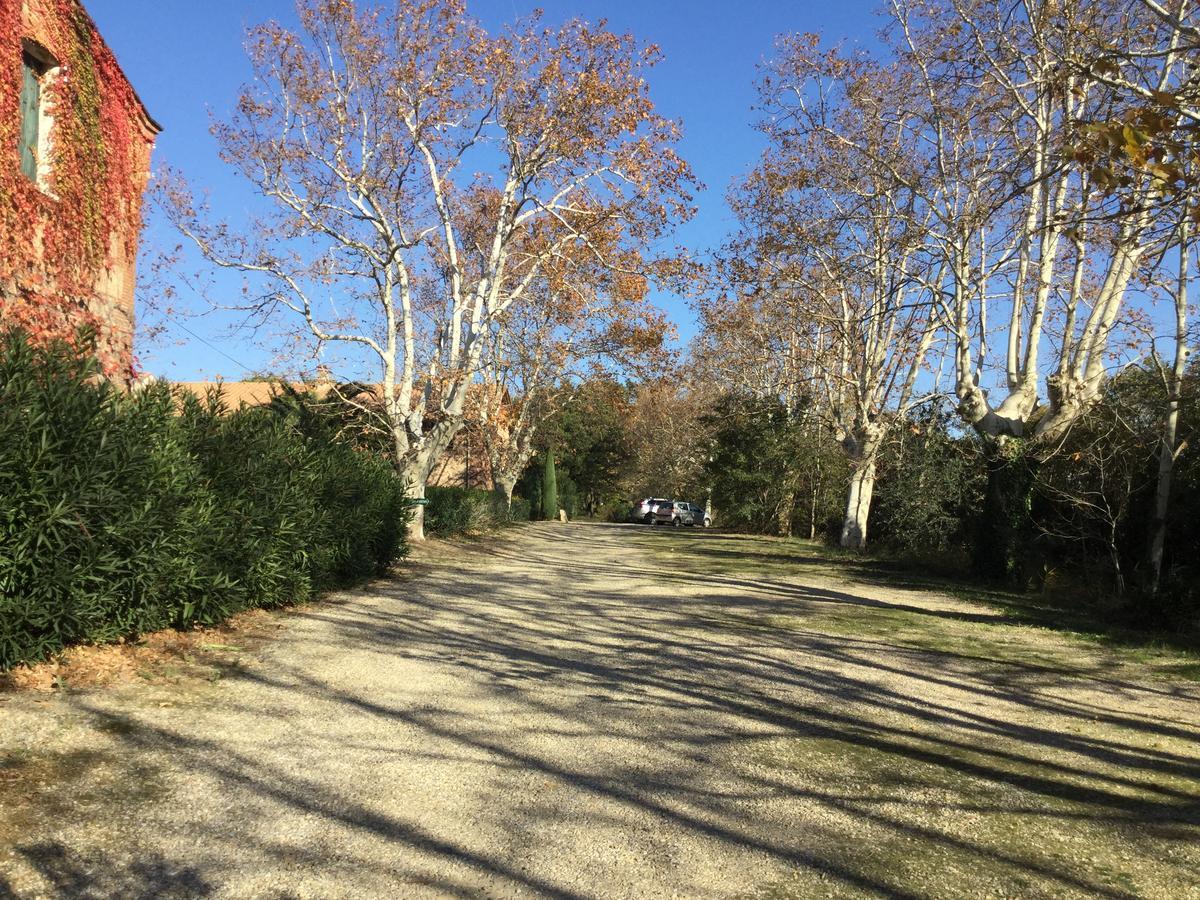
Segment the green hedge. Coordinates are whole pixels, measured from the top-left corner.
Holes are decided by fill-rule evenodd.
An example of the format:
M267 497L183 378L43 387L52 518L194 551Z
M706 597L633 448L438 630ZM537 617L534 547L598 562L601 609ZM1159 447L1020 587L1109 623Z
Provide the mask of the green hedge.
M514 497L511 509L507 508L502 498L493 492L455 487L431 487L427 488L426 495L429 502L425 514L425 527L430 534L441 536L481 532L503 527L518 521L528 521L530 517L530 502Z
M216 623L243 609L301 602L321 591L380 573L403 554L408 510L402 487L387 462L355 450L281 407L226 410L212 397L205 403L188 396L180 403L165 383L128 395L97 378L94 361L79 358L65 345L35 350L18 332L0 335L0 670L42 659L73 643L111 641L166 627Z

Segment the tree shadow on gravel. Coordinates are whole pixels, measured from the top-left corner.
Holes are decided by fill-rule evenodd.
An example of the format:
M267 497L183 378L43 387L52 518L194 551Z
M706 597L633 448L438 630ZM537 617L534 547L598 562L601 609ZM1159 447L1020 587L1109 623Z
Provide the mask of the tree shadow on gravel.
M364 835L426 860L413 867L367 855L343 863L452 895L479 895L481 878L498 892L574 898L632 891L623 883L595 880L634 875L600 862L605 841L624 842L639 873L652 872L662 894L749 892L762 885L803 897L819 891L912 898L939 893L1076 894L1114 898L1200 890L1200 732L1194 712L1200 692L1160 689L1106 676L1072 677L1051 668L980 661L969 652L920 651L878 638L840 637L803 627L804 615L827 604L854 604L873 614L896 606L856 595L757 578L663 579L661 569L621 544L621 530L545 527L491 553L464 557L297 614L317 656L371 659L376 682L317 675L278 647L269 666L245 672L227 690L228 713L292 723L318 709L325 728L297 729L285 762L173 727L121 724L113 713L90 704L84 708L132 751L161 752L218 781L224 791ZM489 847L474 831L440 831L420 808L380 809L360 785L340 785L304 764L325 753L362 760L361 780L369 783L387 762L415 769L464 767L491 786L493 800L475 811L480 832L521 835L520 850ZM197 823L198 846L231 843L270 862L278 849L254 843L253 805L246 803L236 830ZM729 885L705 885L685 862L648 869L655 854L681 853L686 845L706 859L729 859ZM392 665L445 673L455 690L426 697L396 694ZM535 849L576 836L564 850L577 877L541 868ZM769 617L786 611L801 627L773 630Z
M581 553L555 548L524 556L543 573L549 599L538 599L538 584L525 582L519 590L490 579L460 583L462 596L493 596L502 612L464 609L455 664L499 680L529 676L507 670L515 664L539 667L538 679L581 680L627 692L634 688L670 698L670 708L712 711L780 734L831 741L853 751L866 751L902 770L907 763L931 767L957 781L1007 789L1046 805L1039 815L1064 821L1085 820L1142 831L1167 841L1199 839L1200 809L1200 733L1194 725L1139 709L1137 698L1172 697L1193 705L1199 694L1189 689L1158 687L1090 674L1082 679L1042 666L979 660L969 652L922 651L890 645L887 641L833 637L815 632L752 630L731 644L726 609L770 614L787 607L836 602L906 610L907 605L882 603L839 591L801 589L757 579L707 578L684 594L654 589L640 596L600 589L611 578L662 577L653 566L639 568L589 560ZM406 643L438 640L425 630L428 614L395 625L373 620L360 635L351 623L342 622L343 633L361 640ZM995 853L991 858L1081 891L1104 893L1107 888L1071 870ZM566 570L587 593L577 602L556 606L552 589L557 569ZM553 632L572 636L569 648L549 650L540 632L542 621L554 622ZM1016 812L1014 808L967 802L945 806L979 812ZM856 814L903 832L910 828L860 808ZM936 839L924 838L989 857L982 847L970 848L948 836ZM1003 708L1001 714L976 712L980 696ZM554 543L588 543L575 535L562 535ZM789 703L780 692L796 692L807 701ZM896 680L902 689L883 686L881 677ZM822 798L841 809L851 800ZM648 612L658 638L646 633ZM1175 741L1170 750L1160 747L1159 738ZM1027 801L1018 814L1035 816ZM987 619L949 614L970 623Z
M932 572L927 565L901 559L847 553L836 548L801 543L792 545L790 539L754 537L723 532L644 528L639 533L662 541L664 546L683 541L688 553L700 562L739 567L757 563L770 566L827 567L864 584L899 590L950 593L993 607L1006 622L1095 636L1114 646L1133 648L1168 648L1193 655L1194 662L1179 669L1200 672L1200 634L1137 626L1129 615L1117 616L1110 610L1066 596L1045 596L1030 592L1021 592L984 582L946 566ZM754 549L765 541L784 549L775 553ZM627 528L621 525L603 525L608 528Z
M1108 644L1130 648L1149 647L1157 649L1200 650L1187 635L1165 635L1155 632L1132 632L1096 624L1072 612L1019 595L930 575L920 576L903 567L876 560L819 555L799 556L749 555L819 564L830 574L847 576L867 585L910 594L914 599L931 594L945 598L943 602L928 604L901 602L893 597L883 601L827 587L817 588L795 582L803 579L805 572L757 576L746 573L689 572L688 557L707 554L713 544L728 548L715 551L731 558L748 556L740 546L753 538L707 530L656 528L634 525L588 523L573 533L556 534L555 541L568 547L564 554L545 553L538 563L562 569L618 577L631 572L681 585L723 586L740 591L758 591L780 601L776 609L786 609L790 600L856 608L866 608L956 623L1027 626L1093 636ZM651 533L669 550L677 546L684 551L674 567L656 559L636 568L588 562L587 547L595 542L597 533L605 540L627 541ZM1074 665L1055 666L1007 660L1008 665L1033 671L1078 675L1086 674ZM1181 672L1188 680L1198 681L1186 672L1200 668L1200 654L1191 662L1163 668L1165 672ZM508 546L492 552L498 557L517 561L530 558ZM985 663L986 657L962 653L963 658ZM970 609L963 598L969 598L976 608ZM978 606L991 607L979 612Z
M121 897L130 900L153 900L157 898L197 898L210 896L215 888L194 866L170 861L153 854L125 865L118 865L102 854L82 853L57 841L17 845L14 850L29 866L43 878L55 896L74 898L98 898ZM0 876L0 897L17 896Z

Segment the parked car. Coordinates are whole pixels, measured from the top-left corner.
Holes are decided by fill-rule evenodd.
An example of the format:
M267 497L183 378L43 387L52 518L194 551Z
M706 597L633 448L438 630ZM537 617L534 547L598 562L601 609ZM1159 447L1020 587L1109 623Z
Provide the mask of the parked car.
M711 527L711 517L705 513L705 509L692 503L680 502L675 502L669 516L665 510L661 510L657 517L659 521L678 525Z
M692 521L690 524L707 528L711 527L712 521L710 516L706 514L704 508L693 504L685 504L690 510Z
M688 503L677 501L669 501L660 504L654 509L655 524L670 524L676 526L695 525L693 507Z
M645 498L634 504L630 515L631 521L640 522L647 524L655 524L656 518L656 511L659 506L673 504L671 500L659 498Z

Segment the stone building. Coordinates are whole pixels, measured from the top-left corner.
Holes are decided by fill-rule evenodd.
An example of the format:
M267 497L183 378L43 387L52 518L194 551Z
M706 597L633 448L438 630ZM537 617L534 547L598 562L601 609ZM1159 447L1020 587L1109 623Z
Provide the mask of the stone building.
M132 374L135 274L143 195L149 176L152 149L160 129L139 98L79 0L0 0L0 207L0 324L20 326L37 340L74 337L82 325L95 332L99 356L109 376L125 380Z

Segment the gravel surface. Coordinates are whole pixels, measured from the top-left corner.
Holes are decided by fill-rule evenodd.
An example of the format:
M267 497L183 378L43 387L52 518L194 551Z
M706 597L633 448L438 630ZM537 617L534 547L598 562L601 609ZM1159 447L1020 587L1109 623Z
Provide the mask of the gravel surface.
M1200 896L1200 693L1194 684L1136 680L1124 670L1083 676L979 658L967 641L959 652L921 651L805 627L805 616L843 605L885 610L896 607L982 629L993 612L952 599L878 587L727 575L690 579L662 566L637 527L545 524L488 545L423 549L402 577L287 614L279 637L246 657L240 672L212 683L196 679L36 698L13 695L0 704L0 800L0 896L245 897L548 896L558 897L885 896ZM685 553L705 532L653 533Z

